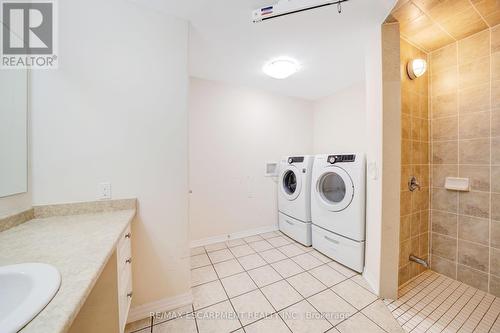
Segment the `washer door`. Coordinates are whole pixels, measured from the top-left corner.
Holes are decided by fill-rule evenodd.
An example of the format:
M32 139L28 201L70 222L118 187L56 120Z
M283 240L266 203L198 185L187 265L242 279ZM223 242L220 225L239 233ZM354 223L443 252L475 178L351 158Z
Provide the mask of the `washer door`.
M354 186L351 178L345 170L336 166L332 166L330 167L326 167L323 172L318 178L316 185L316 195L319 203L326 209L333 212L341 211L347 208L352 201L354 194Z
M282 173L280 178L281 184L281 190L284 195L287 199L291 201L296 199L299 195L301 190L301 177L297 168L292 165L288 165Z

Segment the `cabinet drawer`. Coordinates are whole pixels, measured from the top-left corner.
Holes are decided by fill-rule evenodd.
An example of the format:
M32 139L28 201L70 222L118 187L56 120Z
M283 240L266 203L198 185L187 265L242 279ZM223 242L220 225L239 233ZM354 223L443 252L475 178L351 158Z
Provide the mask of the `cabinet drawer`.
M130 266L132 261L131 244L131 238L130 225L121 236L117 246L117 259L118 275L124 270L126 266Z
M123 332L126 324L132 297L133 297L132 284L132 265L131 238L130 224L119 239L117 246L117 267L118 289L119 322L120 328L120 332Z
M306 223L295 219L279 212L279 229L285 234L306 246L311 246L312 243L311 238L311 223Z
M314 225L312 227L312 245L315 249L338 262L339 263L361 273L363 271L364 263L364 242L357 242L328 231Z
M119 318L120 332L123 332L126 325L128 314L130 308L131 302L133 295L131 270L127 269L125 274L119 277L120 279L118 296L119 310Z

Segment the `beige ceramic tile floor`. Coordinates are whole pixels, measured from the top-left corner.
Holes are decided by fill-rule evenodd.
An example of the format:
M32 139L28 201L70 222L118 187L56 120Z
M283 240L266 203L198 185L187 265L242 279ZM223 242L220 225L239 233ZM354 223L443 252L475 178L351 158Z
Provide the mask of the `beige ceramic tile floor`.
M432 271L426 271L406 285L400 289L399 299L395 301L384 300L384 302L405 331L419 333L457 332L500 333L500 299L492 295Z
M311 248L304 247L277 231L192 249L191 253L193 305L188 306L166 314L163 318L150 318L127 325L127 332L147 333L184 332L203 333L207 332L270 333L288 332L299 333L329 332L333 333L362 332L390 333L403 331L386 306L370 290L366 282L360 275L322 255Z

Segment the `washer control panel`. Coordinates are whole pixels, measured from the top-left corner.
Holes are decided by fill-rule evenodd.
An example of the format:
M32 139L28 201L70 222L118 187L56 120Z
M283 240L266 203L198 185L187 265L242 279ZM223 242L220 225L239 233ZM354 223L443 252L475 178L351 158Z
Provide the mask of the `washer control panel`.
M355 157L357 156L350 154L352 155L329 155L327 159L328 163L333 164L338 163L355 162Z
M296 163L300 163L304 162L304 157L302 156L300 157L289 157L288 159L288 163L291 164Z

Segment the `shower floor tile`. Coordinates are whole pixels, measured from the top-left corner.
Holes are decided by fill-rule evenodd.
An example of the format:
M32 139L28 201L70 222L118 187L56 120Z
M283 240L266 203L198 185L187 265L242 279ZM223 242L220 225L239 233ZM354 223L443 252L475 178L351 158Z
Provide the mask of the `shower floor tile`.
M427 332L431 333L446 332L473 332L496 333L500 332L500 299L492 295L432 271L428 270L415 278L399 290L399 299L394 301L390 300L383 300L386 306L406 332L422 333Z

